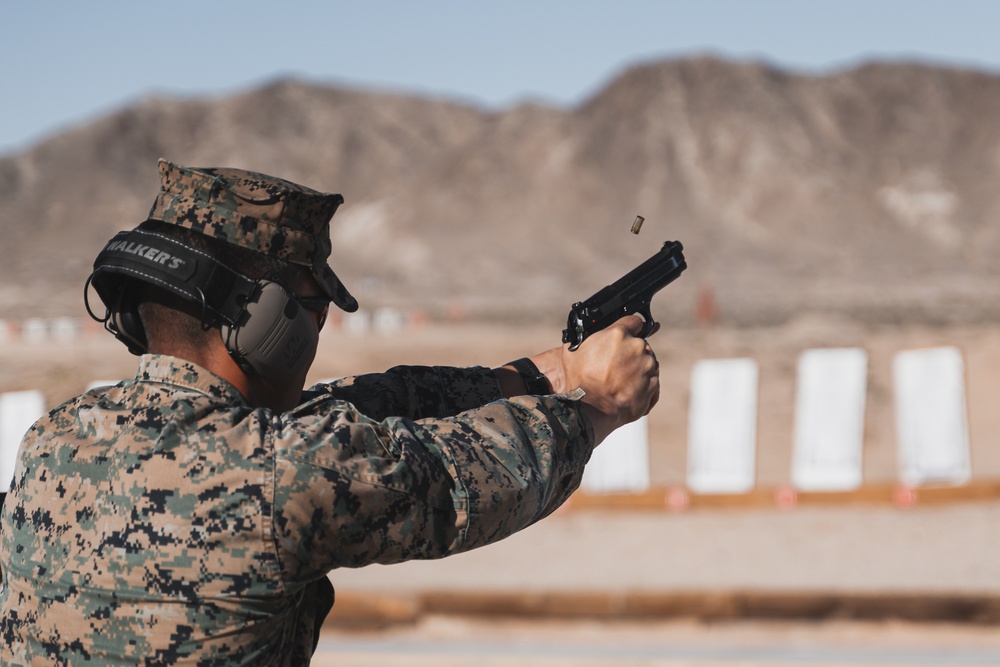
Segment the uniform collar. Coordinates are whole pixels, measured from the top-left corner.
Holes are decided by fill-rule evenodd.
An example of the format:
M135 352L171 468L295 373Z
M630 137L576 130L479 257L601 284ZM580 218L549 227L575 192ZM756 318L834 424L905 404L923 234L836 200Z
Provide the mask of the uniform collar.
M146 354L141 356L135 378L136 382L163 383L195 391L228 402L245 403L244 399L237 389L225 380L195 363L180 358L164 355Z

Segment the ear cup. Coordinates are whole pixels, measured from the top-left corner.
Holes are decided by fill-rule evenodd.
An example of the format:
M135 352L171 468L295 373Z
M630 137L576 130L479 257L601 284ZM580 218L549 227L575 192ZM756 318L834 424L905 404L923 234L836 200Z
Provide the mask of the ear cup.
M315 326L307 311L300 306L293 297L278 284L273 282L259 283L249 296L240 323L231 327L223 326L221 332L229 352L263 378L273 381L284 381L297 375L313 360L318 343Z
M109 309L109 324L118 339L125 343L131 353L137 355L145 353L148 347L147 337L138 310L137 300L138 286L132 281L125 281L119 290L113 308Z

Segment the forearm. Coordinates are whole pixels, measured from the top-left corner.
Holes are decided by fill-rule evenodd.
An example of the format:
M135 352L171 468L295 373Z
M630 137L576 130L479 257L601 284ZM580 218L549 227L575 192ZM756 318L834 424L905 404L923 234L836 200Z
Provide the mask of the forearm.
M337 567L359 567L367 564L437 558L497 541L551 513L576 489L593 446L593 434L577 400L564 397L522 397L493 403L446 419L413 420L394 418L376 423L350 410L314 422L311 431L288 432L278 457L277 540L286 547L289 562L306 559L289 568L307 577Z
M514 366L515 361L493 369L493 373L498 379L503 396L508 398L533 393L537 395L564 394L572 391L577 388L569 386L565 377L561 356L562 348L554 348L533 356L527 359L537 372L544 376L547 387L544 392L531 392L526 385L521 371Z
M593 434L579 401L571 398L523 396L495 403L459 416L450 424L422 423L435 435L443 460L447 460L456 482L453 494L457 506L468 509L468 521L458 542L448 549L463 551L494 542L530 525L557 509L580 484L584 468L593 448Z

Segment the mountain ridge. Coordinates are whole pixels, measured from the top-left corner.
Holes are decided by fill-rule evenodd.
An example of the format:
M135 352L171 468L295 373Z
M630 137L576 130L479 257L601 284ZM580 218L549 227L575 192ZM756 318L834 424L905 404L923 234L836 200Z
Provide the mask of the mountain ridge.
M793 73L764 64L700 57L643 63L623 71L579 104L565 109L530 101L497 111L437 98L344 88L281 78L231 96L208 99L148 98L0 160L0 225L6 234L0 255L0 309L11 316L80 313L79 296L91 262L106 238L143 220L157 188L156 162L161 156L190 166L233 166L269 173L347 198L332 223L333 267L366 306L410 306L442 314L458 304L475 318L561 318L568 308L650 256L665 239L684 242L689 271L653 304L677 323L693 323L697 301L711 291L721 320L739 325L778 323L802 312L826 312L874 323L995 321L1000 318L1000 201L995 186L1000 172L1000 75L912 63L872 63L823 75ZM638 238L627 232L635 214L648 218Z

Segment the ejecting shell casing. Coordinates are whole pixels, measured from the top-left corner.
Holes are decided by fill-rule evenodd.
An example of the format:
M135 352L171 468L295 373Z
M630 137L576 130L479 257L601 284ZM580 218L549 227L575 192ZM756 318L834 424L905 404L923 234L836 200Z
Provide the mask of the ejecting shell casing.
M631 232L634 234L639 234L640 230L645 219L642 215L636 215L631 228Z

